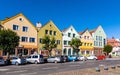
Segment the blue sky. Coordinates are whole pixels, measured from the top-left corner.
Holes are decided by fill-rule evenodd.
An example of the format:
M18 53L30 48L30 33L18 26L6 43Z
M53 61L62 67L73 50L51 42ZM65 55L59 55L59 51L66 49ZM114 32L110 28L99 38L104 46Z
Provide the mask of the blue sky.
M40 22L44 25L46 23L50 20L52 20L57 26L60 30L62 30L70 26L71 25L75 26L74 27L78 32L81 31L86 30L84 29L89 28L90 30L95 28L99 25L103 25L102 26L106 33L109 39L110 38L113 36L116 38L120 38L120 0L0 0L0 20L2 20L6 17L10 17L15 15L21 12L34 24L36 24L36 22Z

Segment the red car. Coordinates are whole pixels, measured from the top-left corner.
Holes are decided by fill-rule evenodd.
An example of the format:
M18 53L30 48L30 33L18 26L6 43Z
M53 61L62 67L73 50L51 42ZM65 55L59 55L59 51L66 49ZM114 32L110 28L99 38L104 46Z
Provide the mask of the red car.
M106 57L103 55L101 55L96 57L98 58L96 59L100 60L104 60Z

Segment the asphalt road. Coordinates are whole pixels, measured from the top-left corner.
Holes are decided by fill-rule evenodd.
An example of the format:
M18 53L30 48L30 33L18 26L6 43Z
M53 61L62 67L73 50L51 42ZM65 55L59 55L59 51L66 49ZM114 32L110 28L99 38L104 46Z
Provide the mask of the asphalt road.
M17 66L13 65L7 66L0 66L0 75L46 75L54 73L67 71L81 69L88 68L92 68L96 67L100 65L107 65L107 66L120 64L120 60L106 60L98 61L94 60L90 60L88 61L84 61L86 62L80 61L74 62L60 63L55 64L55 63L38 64L29 64Z

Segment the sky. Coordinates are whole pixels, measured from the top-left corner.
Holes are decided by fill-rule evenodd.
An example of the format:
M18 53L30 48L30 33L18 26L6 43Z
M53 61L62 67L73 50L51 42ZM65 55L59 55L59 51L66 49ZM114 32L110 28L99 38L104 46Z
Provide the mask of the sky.
M100 24L102 26L108 38L114 37L116 38L120 38L120 0L0 0L0 20L2 20L6 18L7 17L15 16L16 14L23 13L35 26L37 22L39 22L43 25L52 20L55 24L60 30L64 30L64 29L69 27L71 25L75 28L77 32L79 32L83 31L87 28L90 30L97 28Z

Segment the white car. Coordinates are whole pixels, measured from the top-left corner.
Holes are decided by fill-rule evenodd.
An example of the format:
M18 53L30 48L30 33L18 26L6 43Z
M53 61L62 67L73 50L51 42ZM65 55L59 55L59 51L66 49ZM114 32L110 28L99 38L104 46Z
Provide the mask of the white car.
M0 65L5 65L5 62L3 58L4 57L0 57Z
M95 55L91 55L86 58L89 60L97 60L97 57Z

